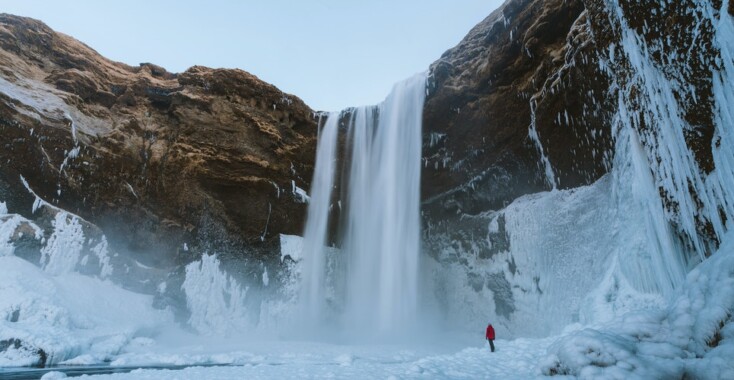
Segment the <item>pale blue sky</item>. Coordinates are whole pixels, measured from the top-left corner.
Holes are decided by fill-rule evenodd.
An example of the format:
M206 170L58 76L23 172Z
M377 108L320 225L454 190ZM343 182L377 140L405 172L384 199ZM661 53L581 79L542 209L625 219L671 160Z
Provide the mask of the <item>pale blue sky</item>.
M0 0L0 11L40 19L56 30L81 40L108 58L134 65L143 62L153 62L173 72L180 72L195 64L213 67L241 68L301 98L314 109L331 111L353 106L378 103L387 95L393 83L424 70L446 50L459 42L472 27L501 5L502 0L259 0L242 1L212 0L205 1L141 0L112 1L96 0L53 1L43 0Z

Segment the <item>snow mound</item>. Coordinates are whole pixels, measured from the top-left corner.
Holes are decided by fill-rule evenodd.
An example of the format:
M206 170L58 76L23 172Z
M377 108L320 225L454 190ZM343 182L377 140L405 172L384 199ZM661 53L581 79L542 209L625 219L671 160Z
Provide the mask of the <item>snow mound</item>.
M56 371L52 371L45 374L41 377L41 380L51 380L64 379L68 377L65 373Z
M601 327L583 329L562 337L549 348L550 354L540 367L545 375L573 375L582 378L610 379L647 378L684 378L713 379L734 378L734 325L732 315L734 308L734 233L729 233L717 253L690 272L679 292L667 308L655 310L630 312Z
M21 366L65 364L86 364L102 362L117 354L134 338L148 335L163 325L173 323L169 312L152 309L152 297L133 293L120 288L109 282L73 273L67 273L55 276L18 257L12 256L0 256L0 266L2 273L0 280L0 366Z

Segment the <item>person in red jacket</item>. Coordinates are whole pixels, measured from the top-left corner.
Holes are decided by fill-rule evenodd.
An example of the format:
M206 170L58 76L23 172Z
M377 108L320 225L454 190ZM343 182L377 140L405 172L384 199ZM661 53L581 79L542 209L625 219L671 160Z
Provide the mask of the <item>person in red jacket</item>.
M495 332L493 327L491 323L488 325L486 329L486 334L485 336L489 343L491 349L491 353L495 351L494 343L493 342L495 338Z

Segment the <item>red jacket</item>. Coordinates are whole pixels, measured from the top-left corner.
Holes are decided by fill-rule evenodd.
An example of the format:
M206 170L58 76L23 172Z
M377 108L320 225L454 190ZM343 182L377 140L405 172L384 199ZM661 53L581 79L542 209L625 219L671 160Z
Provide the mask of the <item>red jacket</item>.
M490 323L487 327L486 332L486 339L493 340L495 339L495 332L493 327Z

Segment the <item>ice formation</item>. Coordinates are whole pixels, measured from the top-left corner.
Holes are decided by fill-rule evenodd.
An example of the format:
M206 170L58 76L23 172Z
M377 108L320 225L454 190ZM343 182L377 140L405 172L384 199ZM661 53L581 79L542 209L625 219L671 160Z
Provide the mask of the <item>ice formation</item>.
M552 344L542 367L544 374L567 374L587 378L679 378L694 374L695 378L722 379L734 377L734 326L731 322L731 313L734 308L734 236L729 232L718 252L690 272L670 303L656 309L631 311L607 323L594 325L569 333Z
M73 363L75 358L88 357L89 364L100 363L113 357L135 337L149 336L162 326L173 322L169 313L152 309L152 298L124 290L108 282L75 273L66 272L51 274L20 258L13 256L2 256L0 262L3 274L0 278L0 341L18 340L18 346L12 345L0 353L0 366L52 365L66 362Z
M58 212L53 222L54 230L46 245L42 250L41 264L44 270L52 274L57 275L74 272L75 269L81 258L81 253L84 242L84 236L78 218L70 215L65 212Z
M220 262L216 255L204 254L201 259L186 266L185 277L182 288L186 295L188 309L191 314L188 323L200 333L213 333L224 334L231 332L250 329L251 323L246 314L247 310L244 304L248 289L243 287L234 279L220 268Z

